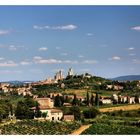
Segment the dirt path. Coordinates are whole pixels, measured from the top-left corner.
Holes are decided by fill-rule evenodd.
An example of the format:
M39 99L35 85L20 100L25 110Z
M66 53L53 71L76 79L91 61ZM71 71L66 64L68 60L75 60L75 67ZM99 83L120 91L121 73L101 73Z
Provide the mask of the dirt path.
M105 108L99 109L101 113L102 112L109 112L121 110L127 111L130 110L136 110L140 109L140 104L135 104L137 105L131 105L121 106L115 107Z
M89 128L92 124L87 124L89 125L83 125L78 129L74 131L71 135L79 135L84 131Z

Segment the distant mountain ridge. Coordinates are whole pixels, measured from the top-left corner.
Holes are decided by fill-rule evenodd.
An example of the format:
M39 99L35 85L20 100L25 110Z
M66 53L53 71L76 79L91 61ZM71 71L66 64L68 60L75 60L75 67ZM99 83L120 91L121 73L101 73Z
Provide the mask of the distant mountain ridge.
M8 83L14 85L21 85L34 82L35 81L20 81L17 80L13 81L4 81L0 82L1 83Z
M111 80L124 81L129 81L140 80L140 75L127 75L125 76L120 76L115 78L111 78Z

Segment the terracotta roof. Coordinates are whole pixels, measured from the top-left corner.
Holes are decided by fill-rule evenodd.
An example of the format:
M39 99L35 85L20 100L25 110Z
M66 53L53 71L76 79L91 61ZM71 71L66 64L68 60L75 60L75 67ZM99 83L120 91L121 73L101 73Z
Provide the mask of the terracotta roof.
M57 113L62 112L62 110L56 109L51 109L51 113Z

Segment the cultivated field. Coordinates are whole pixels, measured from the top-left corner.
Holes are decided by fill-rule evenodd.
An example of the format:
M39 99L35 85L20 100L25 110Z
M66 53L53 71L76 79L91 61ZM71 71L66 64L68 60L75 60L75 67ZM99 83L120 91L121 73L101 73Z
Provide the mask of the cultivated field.
M132 110L136 110L140 109L140 104L135 104L133 105L127 105L114 107L102 108L98 110L101 112L109 112L121 110L125 111Z

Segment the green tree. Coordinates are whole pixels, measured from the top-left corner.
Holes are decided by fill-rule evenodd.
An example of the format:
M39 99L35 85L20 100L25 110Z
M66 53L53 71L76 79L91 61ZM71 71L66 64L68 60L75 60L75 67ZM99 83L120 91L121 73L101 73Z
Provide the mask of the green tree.
M90 100L90 103L93 107L94 101L94 97L92 93Z
M40 108L38 103L36 103L35 110L35 117L37 118L41 117L41 113Z
M86 97L86 103L88 107L90 104L89 93L88 91Z
M93 118L95 118L99 113L100 112L96 109L92 107L93 108L90 108L86 110L83 111L83 114L86 119Z
M54 104L54 106L59 107L63 106L62 105L62 102L60 97L59 94L55 97Z
M29 107L24 103L26 102L20 101L17 103L17 107L15 111L15 115L17 119L33 119L34 117L34 111Z
M95 100L95 104L97 107L98 109L99 105L99 92L96 92Z
M74 94L74 98L72 102L73 103L71 104L76 106L78 104L78 100L76 96L76 94Z
M81 120L81 112L79 107L78 106L74 106L70 108L71 115L72 114L73 114L76 121L77 120Z

